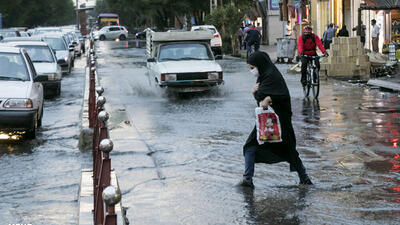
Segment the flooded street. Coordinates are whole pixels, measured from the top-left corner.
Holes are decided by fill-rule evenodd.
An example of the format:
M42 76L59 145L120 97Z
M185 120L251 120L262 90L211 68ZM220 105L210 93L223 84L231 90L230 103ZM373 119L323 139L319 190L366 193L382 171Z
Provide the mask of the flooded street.
M218 61L223 67L225 84L214 91L203 94L180 96L170 96L165 94L146 73L145 50L136 46L135 42L99 42L98 47L100 83L104 86L107 99L107 108L111 115L111 137L116 145L112 154L112 164L118 174L123 194L123 204L128 208L128 219L135 224L394 224L400 223L400 191L399 176L400 158L398 145L400 123L399 114L400 106L398 94L332 80L322 82L320 101L304 100L299 81L300 75L289 75L285 73L288 66L279 65L279 69L283 72L292 96L293 122L297 137L298 150L315 184L310 187L299 187L297 174L289 172L288 163L268 165L257 163L254 182L256 187L254 191L248 192L236 187L242 176L244 164L242 147L254 124L254 108L256 104L250 93L255 81L243 59L227 58Z
M304 99L300 83L300 75L286 74L287 65L278 65L287 83L292 98L293 124L297 139L297 148L315 185L306 187L299 185L298 174L289 172L289 164L285 162L271 165L256 164L253 190L243 190L236 185L241 180L244 168L243 145L254 126L254 110L256 103L250 92L256 81L244 60L228 57L218 61L223 68L225 84L207 93L180 96L169 95L159 88L147 73L144 48L139 48L143 43L129 42L96 41L99 80L105 91L103 95L107 98L106 108L110 115L109 127L114 149L111 153L111 163L117 174L122 193L123 206L128 207L127 216L131 224L139 225L178 224L375 224L400 224L400 103L398 94L335 80L322 81L320 100ZM35 141L0 142L0 165L3 171L0 176L0 219L7 223L56 224L76 224L78 206L77 197L81 168L91 168L91 152L82 152L77 149L83 93L85 59L76 60L73 73L63 77L61 97L46 102L42 126Z
M3 170L0 174L0 221L4 224L15 224L19 223L34 224L77 224L77 197L81 167L90 167L91 154L80 152L77 147L80 123L79 114L81 110L83 94L85 58L75 60L75 67L70 75L63 75L61 96L54 99L46 99L44 106L43 125L39 130L36 140L0 141L0 166Z

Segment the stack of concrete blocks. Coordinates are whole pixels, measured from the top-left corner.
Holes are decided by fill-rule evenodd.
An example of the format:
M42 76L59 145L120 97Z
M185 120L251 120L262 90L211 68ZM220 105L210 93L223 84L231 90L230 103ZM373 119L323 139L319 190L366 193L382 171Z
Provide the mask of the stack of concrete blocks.
M370 70L371 64L362 44L359 36L355 37L335 37L332 42L328 51L329 57L323 59L321 63L320 76L337 77L361 77L370 76Z

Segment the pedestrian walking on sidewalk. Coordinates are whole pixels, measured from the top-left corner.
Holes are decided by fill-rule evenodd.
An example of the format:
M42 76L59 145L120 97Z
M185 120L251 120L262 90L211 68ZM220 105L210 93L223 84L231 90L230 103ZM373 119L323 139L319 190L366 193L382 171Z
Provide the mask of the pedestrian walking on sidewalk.
M254 51L258 51L260 46L261 35L258 29L255 28L253 24L246 32L245 39L246 42L247 40L247 58L253 52L252 50L252 46L254 46Z
M332 23L328 25L328 29L324 32L322 40L324 47L326 50L330 48L330 44L332 43L333 37L335 37L336 29L337 31L338 26Z
M349 37L349 33L347 29L346 30L346 25L344 25L343 24L342 29L340 29L337 35L337 37Z
M374 19L372 20L371 21L371 25L373 26L371 35L372 41L373 52L379 52L379 36L380 26L376 24L376 20Z
M239 48L241 51L243 44L243 36L244 36L243 32L243 28L241 28L243 27L239 28L237 32L237 36L239 43Z
M271 105L279 117L282 133L282 142L276 143L266 143L261 145L257 143L256 126L251 132L243 148L243 152L245 160L245 169L243 179L240 184L242 186L254 188L252 179L254 175L254 171L255 163L262 163L271 164L285 161L290 164L290 171L297 171L300 179L300 184L312 184L310 179L296 149L296 139L291 120L292 116L290 95L284 79L279 71L272 62L268 54L264 52L258 51L250 56L247 61L252 73L257 77L257 81L252 91L254 97L258 106L265 108Z
M358 30L359 26L358 25L356 26L351 30L356 31L357 31L357 35L360 36L360 40L362 43L364 47L366 39L365 36L366 38L366 26L361 23L361 28L362 29Z

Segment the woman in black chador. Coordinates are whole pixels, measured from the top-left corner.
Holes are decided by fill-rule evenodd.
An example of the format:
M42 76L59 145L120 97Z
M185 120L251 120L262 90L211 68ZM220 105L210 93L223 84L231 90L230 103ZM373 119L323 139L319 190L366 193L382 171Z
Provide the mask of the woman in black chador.
M243 186L254 187L252 180L254 173L254 163L264 163L271 164L285 161L290 164L290 171L297 171L300 179L300 184L312 184L310 179L296 149L296 140L291 119L292 115L290 97L289 91L283 78L279 71L271 61L267 53L259 51L253 54L249 57L247 62L252 72L257 78L257 82L252 91L253 94L259 106L265 108L270 104L279 117L282 133L282 142L278 143L267 143L259 145L257 141L256 128L250 134L243 148L245 160L245 170L241 184Z

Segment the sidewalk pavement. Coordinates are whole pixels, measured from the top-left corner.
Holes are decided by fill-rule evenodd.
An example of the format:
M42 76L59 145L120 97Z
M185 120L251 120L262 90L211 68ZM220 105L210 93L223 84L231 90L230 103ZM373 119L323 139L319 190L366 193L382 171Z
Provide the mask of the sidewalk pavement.
M395 91L400 91L400 75L398 72L395 76L389 77L383 77L371 79L369 79L367 84L373 86L377 86L381 88L388 89Z
M367 83L369 85L391 90L396 91L400 91L400 67L397 72L397 74L391 76L387 76L369 79ZM263 51L268 53L272 61L272 62L276 62L277 58L277 46L275 45L260 45L260 51ZM246 57L246 50L242 49L243 50L240 50L241 57L245 59Z
M260 45L260 49L258 50L268 53L272 61L272 62L276 62L277 52L277 45ZM242 58L246 59L246 56L247 50L245 50L242 48L239 52Z

